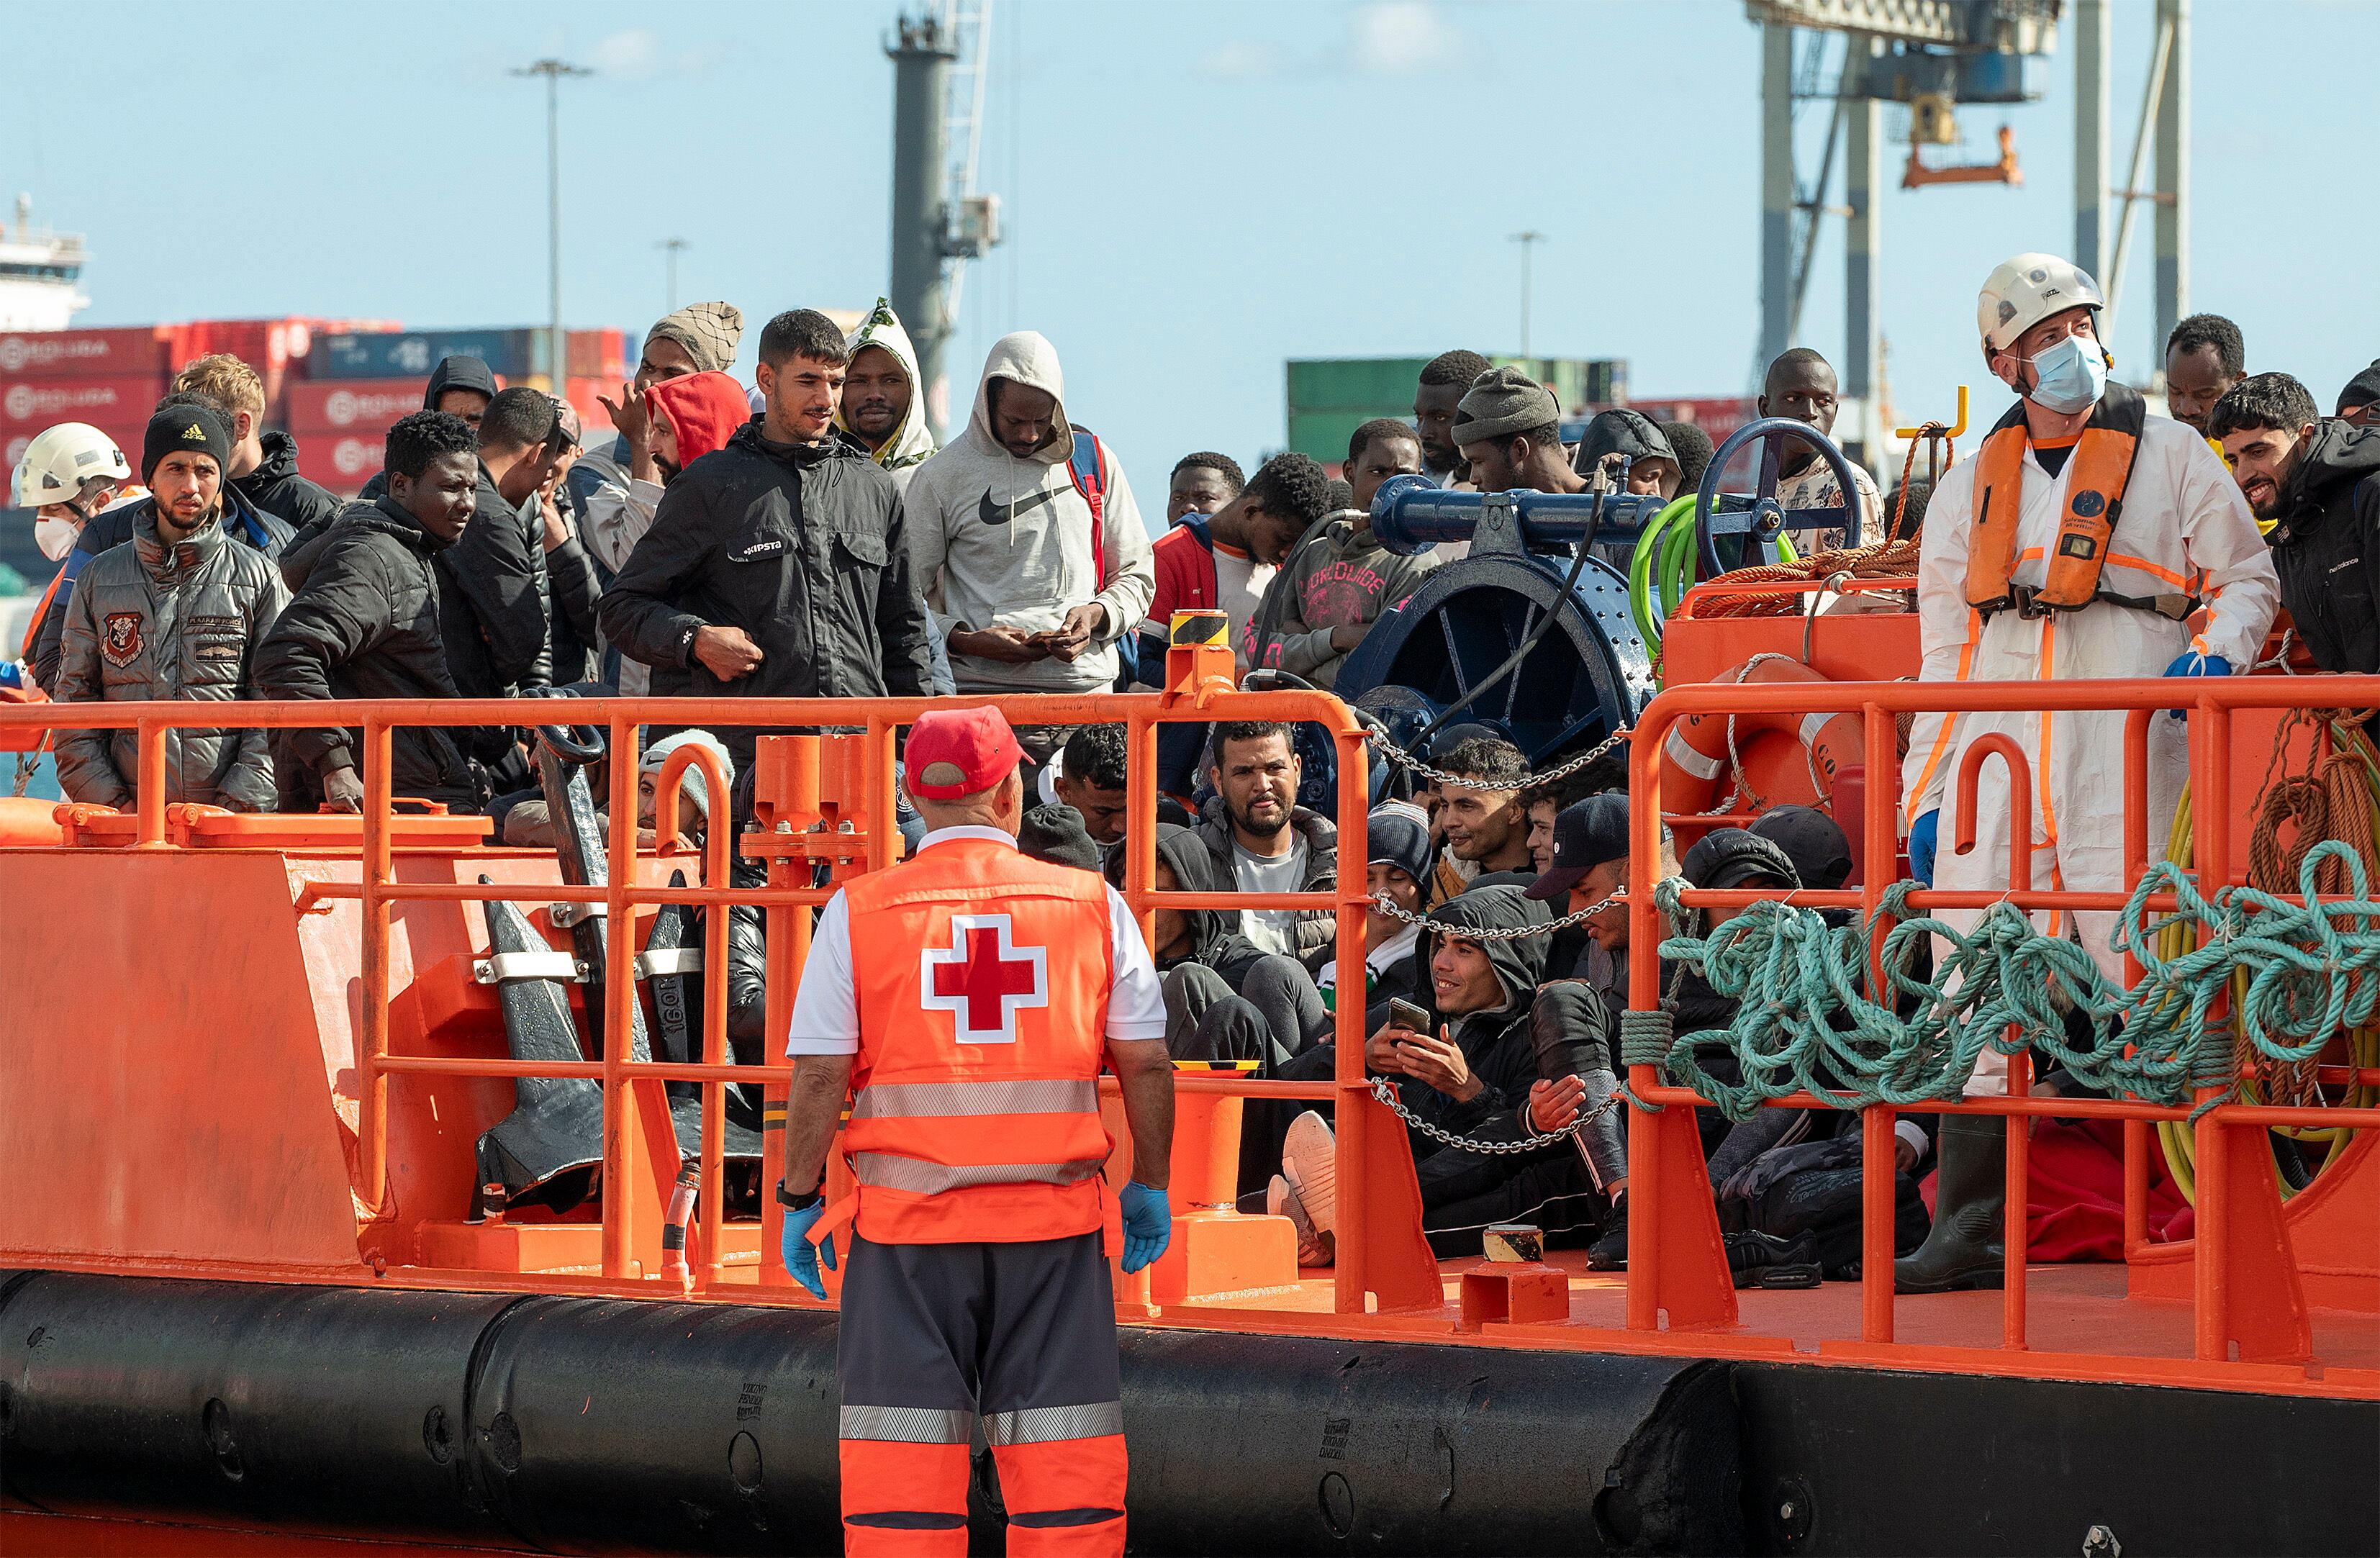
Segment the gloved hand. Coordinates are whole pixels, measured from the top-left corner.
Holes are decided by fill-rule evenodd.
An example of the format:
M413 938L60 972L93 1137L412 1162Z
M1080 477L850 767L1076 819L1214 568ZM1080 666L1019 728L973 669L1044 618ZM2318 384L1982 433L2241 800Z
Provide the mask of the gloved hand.
M1912 826L1908 837L1908 853L1912 879L1929 888L1934 882L1939 819L1939 808L1921 815Z
M821 1260L826 1270L835 1270L836 1264L832 1234L814 1246L808 1235L825 1213L825 1203L822 1197L813 1204L801 1210L788 1209L784 1211L781 1251L783 1262L789 1274L815 1297L824 1301L827 1296L820 1272Z
M2178 657L2167 667L2163 675L2168 677L2217 676L2232 675L2233 668L2226 657L2191 651ZM2168 711L2169 717L2179 721L2185 718L2187 711L2176 709Z
M1119 1202L1123 1216L1124 1242L1122 1270L1131 1274L1146 1268L1161 1257L1170 1244L1172 1218L1166 1193L1130 1180L1120 1194Z

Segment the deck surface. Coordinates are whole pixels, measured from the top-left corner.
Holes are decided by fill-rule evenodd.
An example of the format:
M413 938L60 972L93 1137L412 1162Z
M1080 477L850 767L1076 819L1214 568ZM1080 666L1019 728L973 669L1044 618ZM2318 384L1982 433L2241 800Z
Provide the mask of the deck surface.
M2029 1269L2026 1336L2034 1353L2186 1361L2193 1357L2193 1316L2187 1301L2129 1297L2126 1269L2119 1264L2038 1264ZM1802 1354L1861 1340L1861 1284L1830 1281L1812 1289L1772 1291L1752 1288L1737 1293L1740 1322L1735 1331L1706 1334L1740 1339L1779 1339ZM1895 1341L1923 1346L1999 1350L2002 1341L2003 1294L1992 1290L1898 1297L1894 1307ZM2318 1368L2380 1371L2380 1315L2316 1308L2309 1311ZM1569 1273L1572 1326L1619 1331L1625 1326L1625 1272L1587 1272L1583 1250L1556 1250L1546 1259ZM1304 1268L1296 1290L1172 1308L1176 1318L1208 1308L1238 1315L1271 1310L1283 1317L1330 1314L1333 1303L1330 1270ZM1470 1259L1439 1262L1447 1297L1443 1323L1456 1323L1461 1273L1478 1263Z

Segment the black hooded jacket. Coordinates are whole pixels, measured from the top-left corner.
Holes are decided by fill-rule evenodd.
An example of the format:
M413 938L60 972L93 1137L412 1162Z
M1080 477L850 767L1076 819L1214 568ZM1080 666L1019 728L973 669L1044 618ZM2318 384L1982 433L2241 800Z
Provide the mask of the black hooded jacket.
M299 534L317 532L343 512L345 505L333 493L298 473L298 444L289 433L275 430L261 433L262 460L253 471L232 480L231 485L259 511L275 517Z
M2318 421L2280 493L2278 520L2269 536L2283 603L2317 664L2325 672L2370 674L2380 670L2380 428L2360 428L2338 420Z
M428 377L421 409L435 410L442 396L451 389L476 390L492 399L500 392L496 378L484 361L474 357L456 356L442 359ZM387 493L387 475L384 469L369 480L359 495L363 501L374 501Z
M1156 964L1161 973L1193 963L1217 969L1233 988L1248 964L1266 954L1243 934L1240 910L1187 909L1180 911L1189 936L1189 948L1182 955L1167 958L1160 948ZM1161 822L1157 827L1155 850L1158 861L1172 872L1179 892L1228 893L1237 889L1229 876L1220 871L1195 829ZM1109 849L1104 870L1112 884L1122 887L1124 865L1123 845Z
M447 547L391 499L354 505L324 536L298 589L257 652L254 674L260 698L270 699L455 698L456 694L441 632L440 580L433 559ZM435 727L397 727L393 741L393 793L439 801L456 810L477 810L483 800L480 780L453 731ZM358 731L334 728L286 731L276 745L285 808L311 809L325 775L346 765L362 772Z
M1506 996L1498 1006L1442 1020L1482 1089L1469 1101L1458 1101L1413 1077L1398 1079L1404 1106L1416 1116L1451 1132L1466 1135L1496 1115L1509 1115L1524 1102L1537 1071L1531 1025L1532 1005L1544 971L1548 937L1534 935L1479 941ZM1544 923L1549 917L1545 904L1527 898L1521 885L1475 886L1431 910L1431 919L1441 924L1481 929L1506 929ZM1415 956L1427 968L1444 931L1427 931ZM1436 1150L1433 1143L1415 1141L1417 1158Z
M927 695L931 689L925 607L912 580L901 497L892 477L839 438L820 445L784 445L764 439L758 417L735 432L724 447L693 461L669 483L653 524L602 596L599 615L603 636L628 656L652 667L653 694L711 697L848 697ZM704 626L740 627L764 653L759 669L732 682L721 681L693 655L696 634Z

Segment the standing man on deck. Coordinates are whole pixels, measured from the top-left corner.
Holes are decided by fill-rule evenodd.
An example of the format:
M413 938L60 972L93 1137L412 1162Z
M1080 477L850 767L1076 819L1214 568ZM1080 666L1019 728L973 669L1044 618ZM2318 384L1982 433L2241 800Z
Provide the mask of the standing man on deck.
M1108 1253L1119 1231L1101 1175L1111 1145L1100 1120L1097 1076L1111 1065L1133 1138L1133 1177L1119 1196L1123 1271L1143 1270L1168 1246L1172 1089L1160 985L1123 899L1095 874L1027 858L1014 843L1024 807L1018 740L1000 712L989 707L920 715L906 745L907 786L929 831L909 861L852 882L823 910L795 998L787 1052L797 1060L785 1128L783 1259L789 1273L821 1300L844 1207L829 1215L819 1187L847 1092L852 1110L844 1144L857 1183L838 1356L845 1554L965 1554L970 1441L978 1417L999 1469L1012 1554L1123 1553L1127 1469Z
M1924 519L1918 578L1923 681L2036 680L2220 676L2253 663L2279 600L2274 566L2231 473L2192 428L2147 414L2141 396L2107 377L2111 361L2095 333L2103 296L2089 274L2056 256L2028 252L1997 266L1979 295L1978 322L1986 367L2022 397L1937 487ZM2123 892L2123 712L1919 713L1904 761L1902 788L1912 875L1945 889L2005 889L2011 808L2007 778L1995 767L1983 774L1973 850L1936 857L1946 785L1973 742L1998 731L2024 749L2032 779L2033 882L2060 891ZM1920 1252L1896 1263L1896 1288L1906 1293L1998 1285L2005 1133L1999 1118L1949 1115L1941 1122L1939 1193L1933 1229ZM2188 770L2183 724L2159 718L2149 736L2148 837L2164 837ZM2121 959L2110 943L2114 912L2041 916L2046 934L2074 934L2112 981L2122 982ZM2004 1091L2006 1058L1988 1052L1967 1086L1970 1095ZM1961 929L1976 922L1977 910L1938 911Z

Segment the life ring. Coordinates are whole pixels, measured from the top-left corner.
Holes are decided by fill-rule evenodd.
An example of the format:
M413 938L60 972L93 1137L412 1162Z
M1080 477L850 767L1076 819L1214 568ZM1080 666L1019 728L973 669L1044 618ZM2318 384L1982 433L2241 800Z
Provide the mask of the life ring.
M1849 712L1777 712L1753 713L1697 712L1673 723L1664 739L1658 772L1663 809L1674 813L1710 813L1723 782L1734 782L1720 809L1732 809L1744 789L1736 755L1755 733L1772 732L1791 736L1802 742L1818 804L1831 803L1835 777L1846 768L1864 763L1864 732L1858 713ZM1755 656L1714 679L1716 684L1825 683L1829 678L1787 655L1769 653Z

